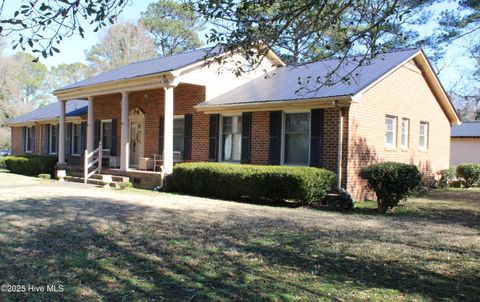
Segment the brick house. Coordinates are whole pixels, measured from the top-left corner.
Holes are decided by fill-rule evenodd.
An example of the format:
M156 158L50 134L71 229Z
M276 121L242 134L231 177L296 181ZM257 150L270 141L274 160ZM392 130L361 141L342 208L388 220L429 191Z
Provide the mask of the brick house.
M352 72L351 81L338 81L330 85L317 86L315 79L324 77L338 65L337 60L325 60L294 68L288 67L273 52L269 52L261 67L237 77L232 72L231 67L247 63L240 55L232 56L227 64L205 63L208 48L167 57L131 64L70 85L54 92L58 99L58 156L60 165L70 164L82 157L82 141L90 153L101 141L104 149L108 149L112 159L110 172L136 177L147 174L138 170L142 160L161 153L163 160L163 175L171 173L175 154L181 154L182 161L211 161L279 165L299 165L324 167L338 173L338 186L348 190L357 199L364 199L369 193L358 176L359 169L368 164L386 160L417 164L424 172L432 173L449 166L450 126L461 122L421 48L401 50L379 55L368 64L356 69L355 58L349 58L338 68L338 75ZM12 121L13 154L25 153L25 133L28 123ZM68 106L71 100L88 100L87 114L79 115L75 121L69 121ZM143 187L153 186L159 178L144 182Z

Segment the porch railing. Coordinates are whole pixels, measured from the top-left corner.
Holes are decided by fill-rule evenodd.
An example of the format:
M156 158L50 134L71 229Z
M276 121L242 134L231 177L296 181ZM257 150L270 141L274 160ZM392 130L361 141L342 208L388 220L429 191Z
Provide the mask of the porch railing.
M93 175L98 172L99 173L101 173L102 167L102 157L103 155L102 142L99 142L99 147L96 149L89 153L88 154L88 150L85 150L84 161L84 183L87 183L88 179ZM95 167L94 169L90 171L91 167Z

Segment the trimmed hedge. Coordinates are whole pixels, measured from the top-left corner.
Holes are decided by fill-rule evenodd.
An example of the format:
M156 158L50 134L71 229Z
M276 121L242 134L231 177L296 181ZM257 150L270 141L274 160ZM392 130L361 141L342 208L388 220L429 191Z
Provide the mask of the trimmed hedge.
M473 186L480 182L480 164L468 163L464 163L466 164L461 164L457 166L457 177L459 177L465 180L465 187L468 188Z
M49 174L54 178L54 172L57 161L57 157L53 156L40 156L30 155L28 156L7 156L2 159L5 165L5 168L12 173L25 175L30 176L37 176L40 174Z
M252 165L246 165L219 163L182 163L174 167L171 182L174 191L194 195L234 200L243 199L270 201L291 201L302 204L315 204L320 202L335 183L336 174L324 169L305 167L266 166Z
M391 208L397 206L399 202L406 199L411 193L415 189L421 184L421 174L416 166L402 163L392 162L385 162L376 164L375 164L362 168L360 172L360 177L366 180L368 184L367 186L376 193L379 211L384 212Z

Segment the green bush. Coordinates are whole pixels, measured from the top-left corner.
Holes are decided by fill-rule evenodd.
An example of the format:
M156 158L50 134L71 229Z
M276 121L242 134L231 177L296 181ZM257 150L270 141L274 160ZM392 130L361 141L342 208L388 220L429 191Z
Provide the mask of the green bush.
M132 188L133 186L134 185L130 182L122 182L118 183L118 188L122 190L129 189L127 188Z
M5 162L5 157L0 157L0 170L2 170L6 169Z
M367 186L375 192L377 197L378 208L381 212L385 212L389 209L393 209L401 201L406 199L410 195L412 191L420 185L421 175L416 166L401 163L391 162L385 162L368 166L361 169L360 177L366 180L368 184Z
M55 166L57 162L57 158L53 156L8 156L3 158L5 165L6 169L13 173L25 175L30 176L37 176L40 174L50 174L53 178L54 174Z
M264 201L290 201L302 204L314 204L320 202L335 183L336 177L334 173L324 169L304 167L265 166L218 163L185 163L174 166L172 177L173 186L177 192L201 196L236 200L241 199L246 199Z
M51 179L51 175L49 174L39 174L38 176L39 178L48 180Z
M461 164L457 166L457 177L459 177L465 180L465 187L468 188L473 186L477 184L480 180L480 164L468 163L464 163L466 164Z

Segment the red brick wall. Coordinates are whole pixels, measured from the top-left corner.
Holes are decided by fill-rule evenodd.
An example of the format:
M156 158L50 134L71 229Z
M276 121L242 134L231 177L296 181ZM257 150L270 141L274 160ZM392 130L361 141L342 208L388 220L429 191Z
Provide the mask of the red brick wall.
M23 154L22 137L22 128L24 127L12 127L12 154L15 155L21 155Z
M193 115L192 144L192 160L197 161L204 161L208 160L208 116L198 112L192 107L205 100L205 88L201 86L185 84L181 84L174 89L174 115L184 115L188 113ZM159 129L159 117L164 114L164 89L152 90L129 93L129 111L136 107L145 113L145 135L144 156L149 157L159 153L158 147ZM120 156L121 128L121 94L114 94L110 95L99 96L94 98L94 120L100 120L116 118L118 120L117 131L117 156Z
M251 164L267 164L269 155L269 112L252 112L251 153Z

